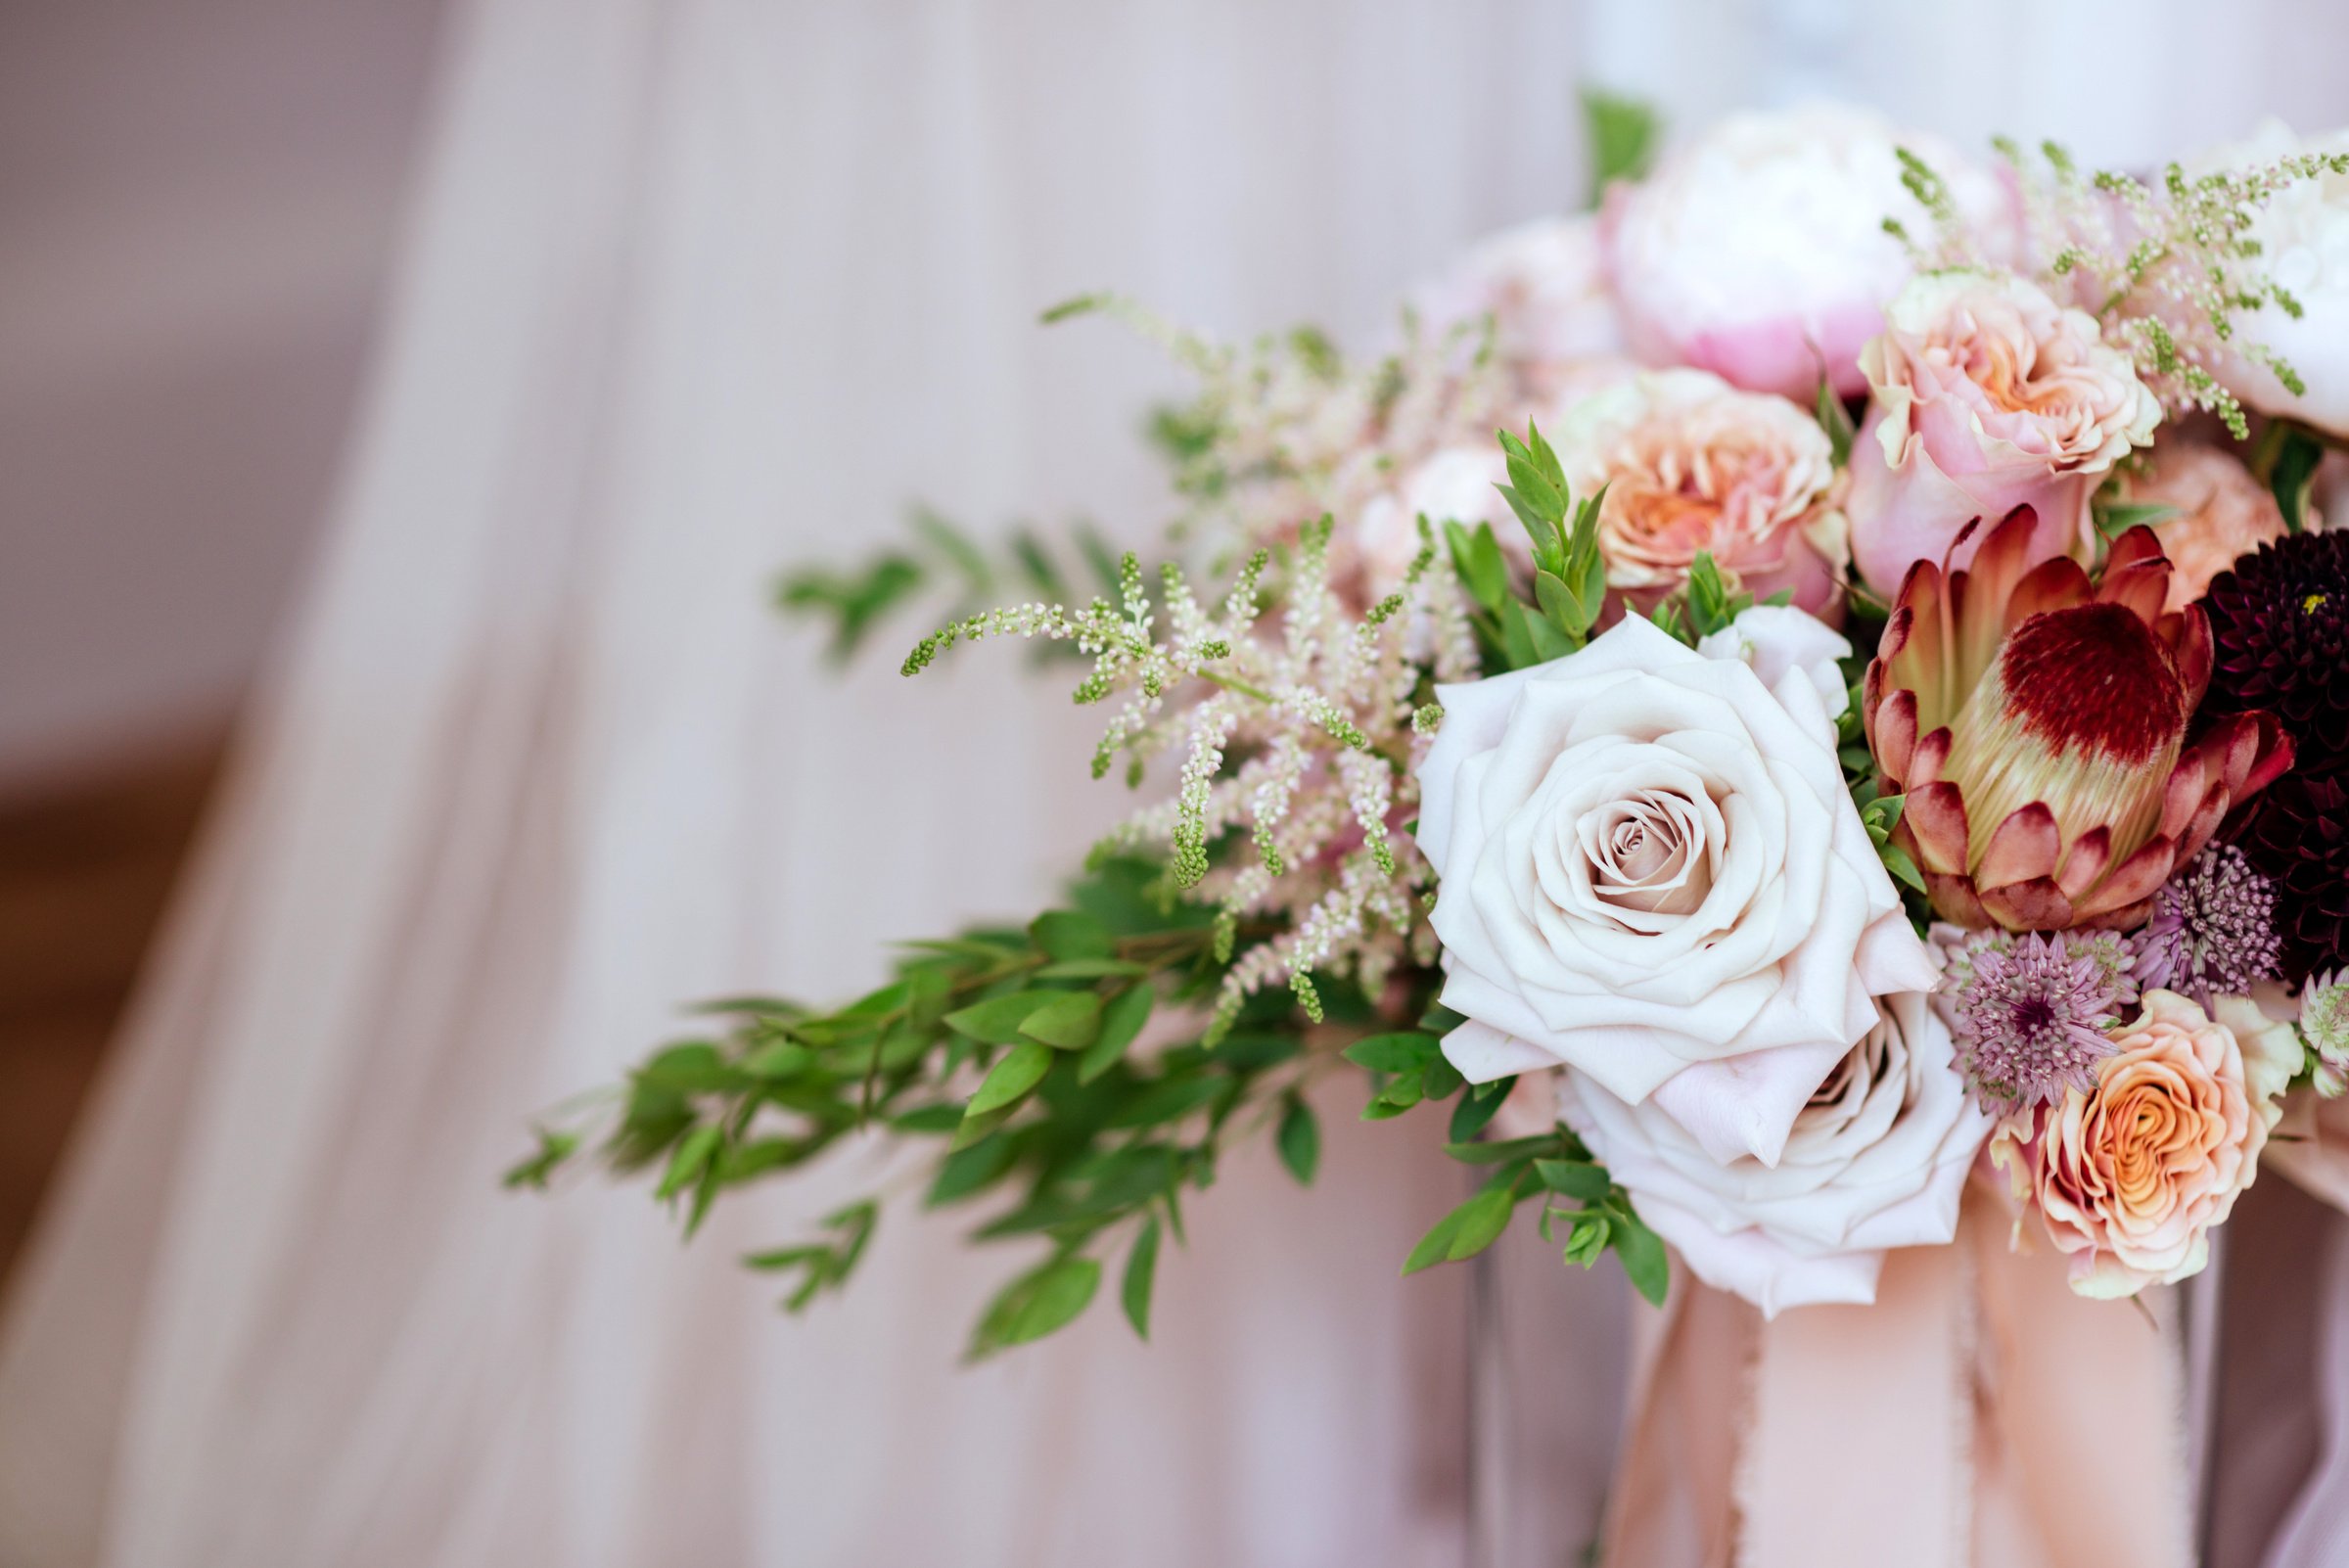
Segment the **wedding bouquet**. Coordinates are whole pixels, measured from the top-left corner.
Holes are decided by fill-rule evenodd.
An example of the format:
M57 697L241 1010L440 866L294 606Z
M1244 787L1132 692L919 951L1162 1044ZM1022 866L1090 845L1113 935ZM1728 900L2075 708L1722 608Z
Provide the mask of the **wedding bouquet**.
M2195 1273L2295 1094L2339 1094L2349 1066L2349 532L2325 532L2312 495L2326 451L2349 427L2349 137L2300 145L2279 130L2143 179L2082 170L2055 145L1980 160L1843 108L1730 118L1648 171L1648 120L1630 105L1593 99L1604 201L1497 237L1412 300L1391 352L1356 363L1314 332L1224 346L1100 297L1050 313L1111 315L1157 339L1198 377L1197 397L1154 421L1180 504L1156 564L1017 537L1008 570L1033 600L959 614L904 659L910 676L977 642L1020 638L1074 661L1077 700L1106 715L1090 768L1136 793L1060 903L1028 921L907 945L890 984L837 1009L753 996L710 1004L711 1034L661 1050L576 1120L547 1126L513 1180L533 1185L590 1147L700 1222L719 1195L870 1132L936 1146L926 1203L984 1207L976 1237L1034 1249L977 1324L974 1355L1039 1338L1085 1311L1109 1266L1143 1335L1162 1246L1233 1145L1267 1139L1301 1183L1317 1174L1316 1084L1359 1071L1369 1120L1404 1120L1481 1175L1481 1185L1402 1258L1407 1271L1479 1254L1526 1211L1572 1264L1613 1255L1651 1302L1665 1299L1672 1265L1763 1310L1874 1300L1888 1252L1952 1244L1969 1183L2000 1206L2004 1246L2060 1254L2074 1292L2119 1297ZM844 653L946 575L985 592L1007 569L929 520L910 549L787 580L786 603L830 622ZM879 1215L870 1199L829 1215L812 1238L747 1260L786 1277L794 1309L848 1281Z

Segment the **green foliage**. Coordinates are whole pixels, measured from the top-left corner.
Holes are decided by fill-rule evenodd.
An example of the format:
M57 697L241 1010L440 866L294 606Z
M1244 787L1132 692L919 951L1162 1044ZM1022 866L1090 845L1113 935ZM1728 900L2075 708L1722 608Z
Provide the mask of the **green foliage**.
M1596 524L1603 492L1572 504L1560 461L1537 428L1530 425L1524 441L1504 431L1497 436L1507 461L1509 483L1497 487L1530 536L1535 570L1531 604L1518 596L1509 562L1488 525L1480 523L1472 533L1456 520L1445 520L1441 530L1458 577L1471 602L1468 617L1489 675L1563 658L1584 646L1604 603L1605 567L1596 544Z
M1114 856L1096 865L1060 905L1020 929L984 928L908 945L892 982L830 1013L772 998L737 997L717 1005L718 1033L655 1052L603 1110L600 1144L588 1125L539 1128L533 1151L508 1174L509 1184L542 1187L558 1170L588 1152L618 1172L657 1172L656 1196L682 1207L689 1231L725 1190L802 1167L864 1128L937 1148L924 1201L930 1207L986 1206L972 1233L982 1242L1046 1240L1051 1252L997 1295L972 1335L976 1357L1040 1337L1076 1317L1095 1294L1103 1259L1129 1237L1122 1293L1127 1315L1145 1332L1161 1234L1180 1235L1180 1194L1210 1185L1227 1143L1242 1135L1269 1137L1303 1180L1318 1162L1318 1136L1301 1090L1337 1060L1336 1044L1311 1044L1288 997L1275 992L1249 1004L1213 1051L1193 1038L1133 1061L1128 1051L1162 1000L1199 1016L1221 974L1210 912L1167 898L1161 865ZM879 1216L876 1198L828 1215L817 1238L750 1257L750 1267L790 1275L793 1312L849 1281ZM1348 1018L1367 1011L1349 988L1330 1007Z
M1685 619L1686 639L1692 644L1703 637L1727 628L1739 614L1753 605L1753 595L1743 591L1730 592L1709 552L1696 553L1681 600L1681 612Z
M576 1133L567 1130L540 1128L533 1130L539 1145L534 1152L507 1170L501 1183L509 1189L528 1188L546 1191L551 1175L577 1151L580 1141Z
M2306 527L2310 494L2326 447L2323 439L2303 426L2284 421L2272 422L2266 443L2274 448L2262 467L2290 532L2302 531Z
M1540 1233L1556 1244L1555 1226L1566 1226L1563 1256L1566 1262L1589 1267L1609 1249L1616 1251L1634 1284L1649 1302L1661 1304L1669 1278L1662 1241L1635 1215L1629 1194L1593 1160L1576 1135L1562 1126L1543 1134L1499 1142L1453 1143L1447 1150L1458 1161L1487 1170L1478 1189L1428 1229L1404 1264L1406 1274L1443 1263L1464 1261L1486 1250L1507 1230L1520 1205L1533 1200L1541 1207Z
M783 1301L785 1309L796 1314L806 1308L818 1294L844 1286L864 1250L878 1220L878 1204L869 1198L850 1205L823 1219L824 1227L837 1233L833 1240L749 1255L744 1260L745 1266L757 1270L800 1273L799 1283Z
M1138 1337L1148 1340L1151 1302L1161 1232L1160 1221L1154 1217L1145 1221L1130 1249L1121 1290L1122 1302L1126 1314Z
M1848 467L1857 432L1850 410L1836 394L1828 378L1822 372L1815 397L1814 416L1829 438L1833 463L1839 470Z
M1299 1095L1292 1093L1287 1097L1276 1136L1277 1147L1283 1163L1300 1185L1311 1186L1317 1172L1320 1155L1320 1134L1317 1121L1310 1105Z
M1588 206L1596 208L1610 182L1642 179L1650 169L1661 135L1661 119L1652 105L1587 84L1579 92L1591 169Z
M1307 1092L1318 1075L1347 1062L1368 1075L1372 1121L1451 1099L1448 1153L1490 1172L1478 1194L1409 1256L1410 1269L1473 1255L1501 1233L1520 1202L1542 1196L1545 1217L1569 1220L1569 1260L1587 1264L1613 1247L1639 1281L1645 1232L1623 1195L1565 1130L1524 1140L1478 1142L1512 1081L1468 1086L1443 1054L1439 1035L1458 1017L1432 1006L1418 1029L1376 1029L1376 1012L1353 987L1331 985L1322 998L1328 1026L1312 1029L1286 994L1267 991L1247 1003L1213 1046L1195 1036L1133 1060L1129 1048L1162 1001L1198 1018L1221 972L1211 916L1167 897L1163 866L1110 857L1024 929L984 928L908 945L891 982L829 1013L763 996L713 1003L715 1036L684 1040L652 1054L588 1123L535 1129L535 1148L507 1174L508 1185L544 1187L559 1169L587 1155L621 1173L655 1173L655 1196L681 1208L688 1235L727 1190L802 1167L863 1129L935 1148L923 1205L980 1210L970 1234L981 1243L1048 1243L1046 1255L1010 1280L984 1311L968 1348L975 1359L1042 1337L1078 1317L1097 1293L1102 1268L1124 1250L1120 1304L1136 1333L1147 1337L1163 1238L1183 1239L1182 1194L1212 1185L1221 1156L1235 1140L1266 1138L1295 1180L1310 1186L1319 1171L1322 1135ZM877 1196L825 1215L813 1238L746 1257L746 1265L788 1278L783 1307L795 1313L849 1283L880 1219Z
M1102 1265L1096 1260L1063 1252L1011 1282L989 1304L973 1336L967 1356L975 1360L1009 1347L1040 1339L1073 1321L1089 1304L1098 1287Z
M1114 559L1091 527L1080 523L1071 531L1077 562L1062 561L1029 527L1018 527L992 551L935 512L918 506L908 517L908 540L850 567L814 566L794 569L778 578L774 599L788 619L817 623L830 631L827 656L834 664L850 663L874 632L900 613L944 591L953 593L954 615L961 618L1008 593L1056 603L1116 586ZM1038 658L1072 658L1076 651L1059 644L1037 643Z

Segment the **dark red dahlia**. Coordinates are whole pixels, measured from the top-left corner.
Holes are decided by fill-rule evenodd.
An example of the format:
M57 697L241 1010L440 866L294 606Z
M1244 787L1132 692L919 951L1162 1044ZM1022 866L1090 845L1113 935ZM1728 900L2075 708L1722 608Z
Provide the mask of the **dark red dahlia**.
M2270 785L2252 809L2237 842L2254 868L2272 880L2278 890L2272 919L2283 942L2282 968L2286 978L2298 982L2313 973L2349 963L2349 773L2316 775L2295 769Z
M2217 715L2261 710L2276 714L2294 742L2299 771L2324 774L2349 767L2349 531L2289 534L2242 557L2211 582L2204 600L2216 656L2204 710Z

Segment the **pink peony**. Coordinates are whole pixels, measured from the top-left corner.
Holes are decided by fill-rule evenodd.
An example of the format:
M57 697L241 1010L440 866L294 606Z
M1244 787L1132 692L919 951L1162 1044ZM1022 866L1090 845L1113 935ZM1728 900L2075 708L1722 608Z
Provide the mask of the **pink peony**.
M2103 474L2134 447L2149 444L2161 407L2140 381L2127 354L2102 343L2097 323L2084 312L2060 306L2035 286L2011 275L1957 270L1918 277L1886 309L1886 330L1860 354L1877 408L1853 448L1850 504L1853 556L1864 578L1883 594L1897 590L1910 565L1921 560L1965 567L1984 530L1951 549L1969 520L1996 519L2028 504L2040 518L2033 557L2073 554L2085 562L2094 549L2090 500Z
M1494 235L1477 245L1459 263L1418 292L1414 303L1432 327L1441 328L1490 315L1494 325L1496 351L1509 368L1517 396L1539 402L1556 397L1572 384L1581 366L1619 355L1624 345L1615 307L1604 277L1594 217L1582 214L1532 221Z
M1648 180L1609 191L1600 236L1628 342L1651 365L1696 365L1743 388L1810 400L1823 371L1844 396L1864 390L1856 355L1880 327L1882 308L1911 275L1909 254L1882 226L1892 215L1923 235L1932 221L1903 186L1896 147L1911 147L1944 178L1965 219L1991 254L2004 251L2012 220L2010 200L1996 178L1935 138L1906 135L1873 114L1844 106L1813 105L1789 111L1730 116L1664 162Z
M2003 1125L1990 1145L1990 1160L2010 1173L2015 1197L2032 1199L2055 1247L2070 1256L2073 1291L2091 1297L2131 1296L2148 1284L2177 1282L2208 1264L2208 1230L2226 1219L2237 1194L2254 1179L2258 1156L2280 1114L2279 1100L2300 1061L2301 1050L2290 1024L2268 1019L2254 1002L2239 996L2218 996L2209 1014L2185 995L2158 990L2145 993L2139 1018L2112 1034L2113 1053L2100 1063L2094 1091L2067 1090L2064 1099Z
M1607 486L1598 529L1610 585L1644 610L1683 584L1697 552L1709 552L1727 578L1762 599L1790 589L1794 606L1831 616L1840 602L1835 579L1845 554L1840 483L1826 435L1807 413L1780 397L1740 392L1706 371L1679 370L1645 374L1575 404L1550 434L1575 495L1586 496Z

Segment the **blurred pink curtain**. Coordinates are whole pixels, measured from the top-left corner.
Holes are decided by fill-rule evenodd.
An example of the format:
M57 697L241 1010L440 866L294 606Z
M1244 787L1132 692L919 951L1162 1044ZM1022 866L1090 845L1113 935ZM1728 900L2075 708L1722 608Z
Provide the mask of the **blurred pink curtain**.
M1085 778L1083 715L987 650L913 684L883 654L837 681L765 602L780 564L872 547L915 496L978 527L1084 508L1141 538L1168 505L1135 430L1149 400L1179 386L1156 352L1099 323L1040 331L1037 309L1081 289L1119 286L1207 328L1241 333L1311 317L1365 341L1405 287L1475 234L1580 195L1570 28L1537 4L804 4L713 0L479 0L458 15L402 287L321 569L128 1036L12 1302L0 1354L0 1560L16 1568L416 1568L467 1564L1457 1564L1465 1548L1463 1272L1401 1282L1398 1262L1462 1181L1421 1131L1359 1126L1341 1093L1317 1194L1245 1161L1199 1207L1194 1250L1163 1260L1156 1345L1139 1347L1107 1302L1064 1341L969 1372L955 1362L969 1317L1018 1257L966 1254L951 1227L896 1207L852 1296L787 1321L734 1257L892 1177L872 1148L726 1213L689 1249L640 1193L588 1184L549 1201L497 1190L531 1112L612 1077L700 996L757 987L834 996L878 974L886 941L1028 906L1123 803ZM1612 1422L1618 1281L1568 1271L1527 1235L1510 1308L1550 1351L1511 1410L1550 1540L1591 1535Z

